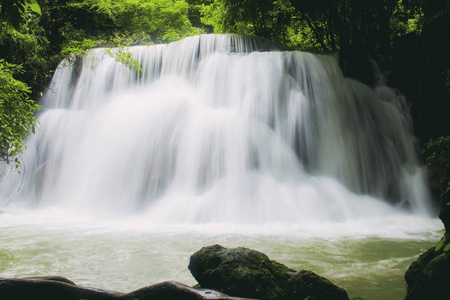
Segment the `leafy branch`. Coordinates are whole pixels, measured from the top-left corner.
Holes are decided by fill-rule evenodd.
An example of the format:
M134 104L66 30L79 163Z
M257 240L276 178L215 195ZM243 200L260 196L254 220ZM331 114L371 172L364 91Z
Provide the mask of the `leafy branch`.
M37 122L33 113L42 107L29 98L30 88L24 83L14 78L13 75L21 72L23 66L11 64L0 58L0 85L1 87L0 94L0 159L10 164L13 160L17 169L21 165L18 156L22 153L24 146L24 141L30 132L34 133Z
M119 46L116 48L111 49L109 48L105 49L104 51L117 61L128 67L137 71L138 72L142 72L143 70L137 61L127 49L125 46Z

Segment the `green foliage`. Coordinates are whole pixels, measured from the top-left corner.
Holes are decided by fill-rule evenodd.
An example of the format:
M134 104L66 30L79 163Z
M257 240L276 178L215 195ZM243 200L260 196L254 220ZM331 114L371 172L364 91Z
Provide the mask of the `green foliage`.
M90 39L83 39L82 41L72 40L67 43L62 49L61 51L61 55L71 61L79 57L86 56L88 52L88 50L95 47L96 46L96 42Z
M1 59L0 60L0 125L0 159L9 164L13 159L17 169L20 163L17 156L22 153L24 144L23 143L27 135L35 130L36 120L32 114L37 110L41 107L29 98L30 88L24 83L18 80L13 77L14 73L21 72L21 66L8 63Z
M188 5L184 0L180 1L166 0L113 0L114 8L115 23L120 32L131 33L144 33L150 36L153 42L169 42L183 38L190 35L201 33L202 32L192 26L188 18Z
M253 34L272 39L298 49L318 50L327 52L353 48L365 50L369 49L385 51L390 49L394 38L420 29L418 25L422 14L419 3L405 5L402 0L317 0L313 1L297 0L217 0L207 4L202 4L201 12L204 17L200 20L205 24L212 25L215 33L230 32Z
M450 243L447 243L445 247L444 248L444 252L449 252L450 250Z
M13 64L21 65L24 71L16 75L17 79L26 83L32 88L33 95L37 95L46 83L50 76L48 69L51 62L46 52L48 44L43 28L39 26L39 16L33 11L39 11L38 9L34 8L35 1L12 1L8 4L13 8L21 2L26 4L20 19L19 24L16 28L9 26L7 22L0 23L0 57ZM31 8L35 9L32 11L26 8ZM2 9L6 7L2 5ZM11 12L11 10L6 11Z
M61 58L72 53L82 54L88 47L87 40L95 41L95 47L115 47L123 44L127 41L126 45L141 44L149 44L174 41L192 35L204 32L192 26L187 16L188 10L188 4L183 0L77 0L73 1L65 0L46 0L43 9L43 14L40 23L45 30L53 53ZM120 43L114 40L120 38Z
M440 138L432 139L429 141L422 147L421 152L425 158L427 165L437 165L444 170L444 175L442 179L442 184L444 185L442 188L442 195L444 195L450 191L450 183L447 173L450 169L450 136L445 137L441 136Z
M105 49L106 53L107 53L117 61L128 67L137 71L138 72L142 72L143 70L135 58L133 58L131 53L127 50L125 46L119 46L119 47L111 49L112 48Z
M202 30L193 27L187 17L188 5L185 1L161 0L79 0L75 1L57 0L48 4L45 17L47 23L46 27L58 26L58 31L53 30L53 35L50 40L60 40L60 49L57 57L69 59L69 63L78 57L87 55L89 49L96 47L109 47L115 49L106 49L105 52L118 61L129 67L139 71L141 68L137 62L126 49L125 46L140 44L149 44L174 41L192 35L202 33ZM62 16L66 22L62 25L55 20L57 15Z
M446 245L446 237L444 234L444 236L440 241L435 247L435 252L438 252L444 245L445 243Z
M436 164L442 166L443 168L450 167L450 136L445 137L441 136L440 138L432 139L426 143L421 150L421 151L425 158L428 165Z
M226 10L224 2L218 1L213 2L208 4L209 5L204 4L200 4L198 9L199 9L201 15L200 19L202 23L208 25L213 28L214 33L226 33L226 26L224 23L224 14ZM241 31L237 31L237 33L246 33Z
M69 8L70 7L76 8L78 9L91 11L99 15L104 14L109 17L112 18L112 1L110 0L85 0L81 1L79 0L77 1L70 2L67 4Z
M128 50L125 45L131 44L135 37L134 35L130 37L115 37L108 40L99 40L95 41L90 39L83 39L82 41L72 40L61 50L61 54L69 63L73 63L77 59L88 55L89 49L100 46L103 47L110 47L112 48L107 48L103 51L119 62L130 68L140 72L142 71L142 69L135 58L133 58L131 53Z
M28 97L32 89L22 80L36 82L46 68L46 61L42 53L46 43L46 39L40 35L36 16L42 13L36 0L18 0L16 1L2 1L0 16L0 52L3 56L0 60L0 159L8 164L14 163L17 169L20 164L19 155L22 153L26 136L35 130L36 120L33 113L41 107ZM7 58L10 62L3 59Z
M1 9L0 12L0 23L4 23L4 26L9 33L14 30L18 31L21 27L25 20L25 14L28 12L33 12L40 15L41 14L41 10L37 0L12 0L8 1L1 1L0 4Z
M213 26L207 24L202 21L202 10L205 6L210 5L216 1L213 0L186 0L189 6L188 7L188 17L192 25L193 26L207 33L212 33L213 31Z
M207 4L202 4L200 9L202 16L201 21L205 24L212 26L215 33L233 32L238 33L252 34L264 37L284 43L288 40L287 35L288 28L292 28L293 16L294 10L289 1L283 0L274 1L270 0L245 0L240 1L224 0L217 0Z
M392 31L391 38L399 37L403 35L415 32L418 36L421 32L422 27L421 24L424 16L422 8L420 5L416 5L412 6L408 1L402 1L398 1L397 5L394 10L393 15L390 21L390 27Z

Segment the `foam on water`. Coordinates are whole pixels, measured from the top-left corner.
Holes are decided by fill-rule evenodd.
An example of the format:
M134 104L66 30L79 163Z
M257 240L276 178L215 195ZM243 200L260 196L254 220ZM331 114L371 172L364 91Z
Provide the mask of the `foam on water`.
M66 276L80 285L127 292L165 280L175 280L194 286L195 281L187 268L190 255L205 245L220 244L226 247L248 247L263 252L271 258L297 270L304 269L313 271L347 290L351 298L358 296L377 300L388 299L397 299L404 296L404 273L407 267L421 253L436 243L440 239L442 226L439 220L403 214L342 222L323 222L252 224L213 223L203 224L196 223L172 224L151 223L145 215L117 217L70 213L60 207L25 211L8 208L0 215L1 264L0 273L2 277L18 277L52 275Z

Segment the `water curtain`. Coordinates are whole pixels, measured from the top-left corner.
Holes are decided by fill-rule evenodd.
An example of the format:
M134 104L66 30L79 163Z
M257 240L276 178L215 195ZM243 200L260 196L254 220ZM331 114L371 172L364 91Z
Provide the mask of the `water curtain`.
M407 107L404 99L393 90L384 86L371 88L357 81L344 77L334 57L287 50L279 44L255 37L238 35L199 35L166 45L136 46L125 49L112 49L111 52L129 51L142 68L140 72L116 60L103 49L92 49L86 57L73 61L63 61L56 71L49 89L41 100L43 111L39 114L40 128L27 141L28 147L22 157L24 171L22 175L10 173L0 179L3 205L22 205L34 207L57 206L84 211L118 214L146 214L152 221L197 223L206 222L266 222L339 221L381 215L402 205L419 214L428 214L428 194L419 165ZM9 173L4 165L2 173Z

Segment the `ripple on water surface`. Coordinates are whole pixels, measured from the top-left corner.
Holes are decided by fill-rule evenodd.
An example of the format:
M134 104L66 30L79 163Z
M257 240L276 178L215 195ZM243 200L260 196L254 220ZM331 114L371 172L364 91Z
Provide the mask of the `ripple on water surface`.
M248 247L267 254L271 258L297 270L308 269L328 278L348 291L350 297L360 296L369 299L394 299L404 296L405 288L403 276L408 266L421 253L438 241L442 232L442 225L439 220L407 216L368 220L348 223L322 224L300 224L240 225L234 224L158 225L150 223L145 218L121 219L114 220L75 216L56 211L34 212L30 214L26 212L5 212L0 215L0 262L0 277L18 277L48 275L59 275L67 277L81 285L121 291L129 291L165 280L175 280L191 285L196 283L187 268L191 254L206 245L220 244L226 247Z

